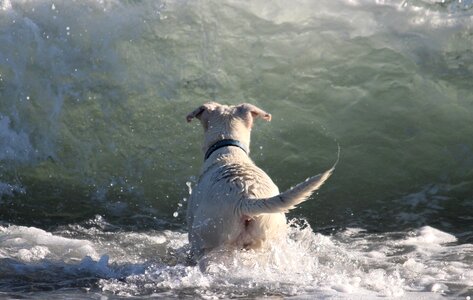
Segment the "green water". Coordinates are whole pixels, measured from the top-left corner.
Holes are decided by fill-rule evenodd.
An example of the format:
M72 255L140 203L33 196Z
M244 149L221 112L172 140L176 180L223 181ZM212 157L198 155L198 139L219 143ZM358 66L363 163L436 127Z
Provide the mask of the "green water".
M392 0L201 1L101 0L0 0L0 298L51 299L186 298L285 297L334 298L470 299L472 295L473 227L473 54L472 1ZM187 263L188 246L185 219L186 200L202 166L202 129L198 122L187 123L184 116L208 100L229 104L251 102L272 114L272 123L257 122L253 130L250 156L283 190L330 167L336 159L338 144L342 150L336 170L316 195L289 213L289 236L259 251L216 252L206 272Z
M62 1L51 3L47 1L24 3L12 1L12 10L0 11L0 138L1 159L0 180L3 184L0 217L7 222L42 225L86 219L99 214L129 222L134 215L159 216L174 224L183 224L183 210L177 206L188 193L186 182L194 182L202 162L200 125L185 123L185 115L203 102L210 100L231 104L250 102L270 112L274 117L270 124L257 123L252 138L251 158L283 189L326 169L336 158L337 142L341 147L341 160L333 177L313 199L294 211L293 215L307 217L316 227L358 225L383 229L431 224L459 232L471 221L473 177L473 97L471 81L473 69L471 14L467 3L462 6L455 2L442 6L422 1L355 4L341 1L252 3L207 1L182 2L126 1L99 3ZM177 219L171 216L176 209L181 214ZM415 217L405 219L406 211Z

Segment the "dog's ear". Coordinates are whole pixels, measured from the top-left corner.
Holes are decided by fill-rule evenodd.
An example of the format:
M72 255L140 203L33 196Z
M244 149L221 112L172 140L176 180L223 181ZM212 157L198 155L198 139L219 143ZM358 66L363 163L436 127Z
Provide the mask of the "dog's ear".
M271 121L272 116L268 113L252 104L244 103L245 104L242 104L238 107L245 113L247 113L251 114L252 118L261 118L267 121Z
M186 118L187 122L191 122L193 118L199 118L199 120L201 115L205 110L205 106L203 105L197 108L193 111L191 113L187 114Z
M206 103L197 108L186 116L186 118L187 122L191 122L193 118L197 118L197 119L201 120L202 116L205 111L210 111L215 109L216 108L218 104L214 102L210 102Z

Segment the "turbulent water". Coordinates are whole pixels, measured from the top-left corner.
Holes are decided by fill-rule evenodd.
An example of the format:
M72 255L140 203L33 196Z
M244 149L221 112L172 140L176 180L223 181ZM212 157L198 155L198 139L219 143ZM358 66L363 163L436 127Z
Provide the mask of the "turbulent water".
M101 299L125 297L240 298L284 297L298 299L454 298L471 299L473 290L473 0L336 0L258 1L0 0L0 298L70 299ZM256 122L252 137L251 157L283 190L330 167L337 157L337 143L341 148L341 158L333 176L315 196L290 213L291 227L287 240L275 241L260 251L217 252L207 258L206 270L186 263L188 248L184 214L189 190L195 184L203 158L201 151L202 131L198 123L186 124L185 115L207 100L231 104L250 102L273 114L272 123Z

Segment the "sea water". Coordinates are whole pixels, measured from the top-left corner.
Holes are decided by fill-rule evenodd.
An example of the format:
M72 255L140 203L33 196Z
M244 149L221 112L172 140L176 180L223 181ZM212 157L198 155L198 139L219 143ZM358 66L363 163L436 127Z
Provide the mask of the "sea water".
M0 297L42 299L107 299L135 297L215 299L219 298L368 299L471 299L473 292L473 1L393 0L262 1L0 0ZM202 129L197 122L186 124L185 115L208 100L231 104L250 102L273 114L272 123L255 122L250 156L283 190L330 167L337 157L337 144L341 147L340 161L333 175L317 194L287 215L291 225L288 237L257 251L217 251L204 258L206 264L189 265L185 213L186 203L202 163Z
M271 243L264 249L256 251L221 250L211 254L205 267L186 264L186 254L188 250L187 237L184 232L170 230L130 230L114 228L101 217L97 217L82 224L62 226L51 232L36 228L13 225L1 227L0 278L3 298L80 298L101 299L144 296L149 297L200 298L209 299L283 296L296 299L367 299L390 298L413 299L440 299L444 296L466 299L471 293L473 274L471 267L473 244L458 244L455 236L428 226L405 232L369 233L359 228L346 228L330 235L317 233L305 221L293 220L289 236L286 240Z

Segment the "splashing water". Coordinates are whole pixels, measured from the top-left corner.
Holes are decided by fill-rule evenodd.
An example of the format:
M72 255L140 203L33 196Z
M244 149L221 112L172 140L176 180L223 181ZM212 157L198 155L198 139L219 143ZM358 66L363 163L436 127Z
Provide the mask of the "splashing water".
M115 230L101 216L82 225L67 226L53 234L40 229L17 226L0 227L1 256L0 274L10 274L0 277L0 284L9 295L18 295L20 291L48 290L58 286L65 289L75 286L82 286L90 293L98 292L123 296L197 297L206 299L240 297L309 295L322 298L332 297L341 298L363 297L370 300L379 297L399 297L403 299L431 299L445 295L464 295L473 282L473 272L470 267L473 256L473 245L455 245L456 237L430 227L424 227L408 233L372 234L353 228L338 232L330 236L314 233L306 221L292 220L288 238L269 243L265 249L255 251L223 250L213 252L203 258L196 267L185 264L188 247L186 234L170 231L149 231L140 233Z
M0 0L0 298L69 299L113 297L250 298L272 297L342 299L364 298L433 299L438 298L467 299L472 297L473 187L473 68L472 1L384 0L207 1L59 0ZM251 156L283 190L331 165L335 157L334 140L344 148L336 172L319 193L289 215L306 221L293 221L288 239L275 241L260 251L221 251L210 254L197 266L187 265L188 249L184 217L185 203L202 161L200 127L186 124L183 116L208 99L233 104L249 101L273 114L272 124L256 124L252 134Z

